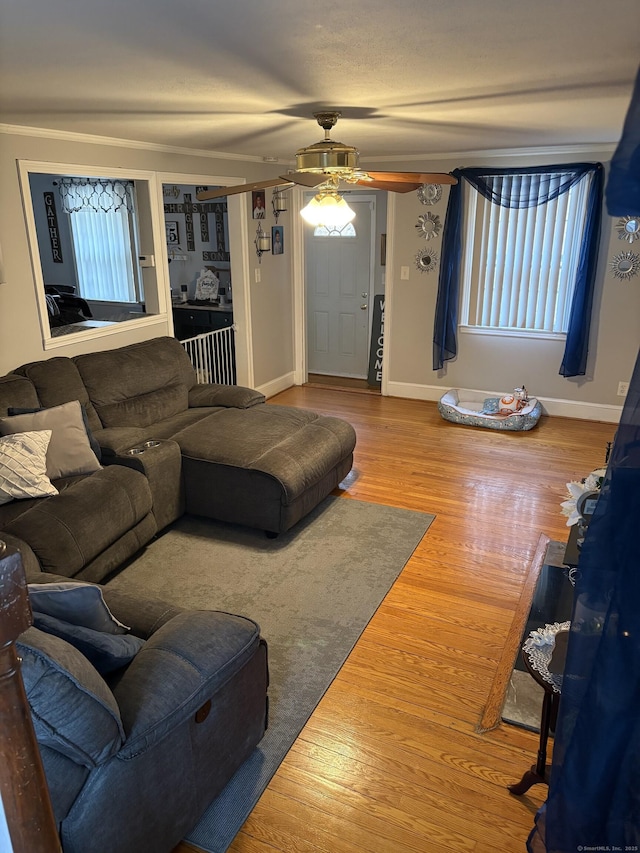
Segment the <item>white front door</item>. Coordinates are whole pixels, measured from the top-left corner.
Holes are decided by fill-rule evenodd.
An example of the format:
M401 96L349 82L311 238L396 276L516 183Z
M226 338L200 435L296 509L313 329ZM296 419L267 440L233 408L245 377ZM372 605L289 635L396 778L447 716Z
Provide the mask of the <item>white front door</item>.
M373 201L356 201L348 198L349 206L357 212L351 227L347 226L339 236L323 234L321 229L306 228L305 234L307 329L308 372L313 373L362 378L367 376L369 348L370 308L373 288L371 260Z

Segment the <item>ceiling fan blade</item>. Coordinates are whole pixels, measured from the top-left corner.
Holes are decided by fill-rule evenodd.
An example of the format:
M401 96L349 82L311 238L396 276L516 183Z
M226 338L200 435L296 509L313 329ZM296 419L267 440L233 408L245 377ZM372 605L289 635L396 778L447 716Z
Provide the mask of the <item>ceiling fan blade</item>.
M276 178L270 180L226 187L221 187L214 190L205 190L196 194L198 201L205 201L230 195L284 185L289 186L293 186L293 182L287 178Z
M324 174L300 172L293 172L289 174L288 179L292 181L296 184L312 188L322 183L327 180L328 175Z
M407 193L418 189L423 185L420 183L399 182L382 180L360 180L355 183L359 186L399 193Z
M388 181L398 183L415 183L419 186L430 183L437 184L456 184L458 179L447 173L428 173L406 172L391 172L369 171L367 168L367 174L375 181Z

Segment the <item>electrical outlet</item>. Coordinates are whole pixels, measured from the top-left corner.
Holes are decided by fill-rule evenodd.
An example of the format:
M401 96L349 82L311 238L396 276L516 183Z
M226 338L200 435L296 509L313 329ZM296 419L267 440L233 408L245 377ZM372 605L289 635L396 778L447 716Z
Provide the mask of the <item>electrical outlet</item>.
M260 284L261 280L261 272L260 268L255 268L255 282Z
M401 266L400 273L400 279L403 280L409 280L409 266Z
M627 395L629 388L629 382L621 381L618 384L617 395L624 397Z

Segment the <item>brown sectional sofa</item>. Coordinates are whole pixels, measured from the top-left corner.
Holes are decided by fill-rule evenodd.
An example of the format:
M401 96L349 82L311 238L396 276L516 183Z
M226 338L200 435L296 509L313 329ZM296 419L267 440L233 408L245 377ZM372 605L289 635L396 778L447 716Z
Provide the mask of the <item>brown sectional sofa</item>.
M84 410L92 439L100 445L101 469L52 481L60 493L51 497L28 498L0 504L0 537L19 542L27 566L96 583L126 562L158 532L185 512L259 528L273 535L290 529L338 485L352 467L355 432L347 422L300 409L267 404L259 392L236 386L197 384L196 374L182 345L175 338L163 337L116 349L68 358L57 357L24 365L0 379L0 432L10 409L50 409L78 400Z

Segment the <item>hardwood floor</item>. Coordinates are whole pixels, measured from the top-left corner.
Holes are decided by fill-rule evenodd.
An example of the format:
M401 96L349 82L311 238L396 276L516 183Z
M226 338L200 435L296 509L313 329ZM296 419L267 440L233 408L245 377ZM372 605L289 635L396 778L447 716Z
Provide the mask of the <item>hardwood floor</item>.
M433 512L436 518L229 849L234 853L466 853L520 853L547 788L537 785L519 799L505 790L536 760L537 736L506 724L481 734L478 727L539 538L566 539L567 529L559 509L567 481L581 478L604 462L606 442L612 440L616 425L546 417L529 433L504 433L458 426L441 420L435 404L303 386L287 390L269 402L304 407L350 420L358 434L354 469L342 485L341 497ZM183 843L175 853L191 853L195 849Z

